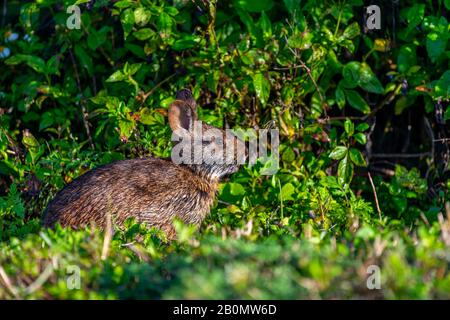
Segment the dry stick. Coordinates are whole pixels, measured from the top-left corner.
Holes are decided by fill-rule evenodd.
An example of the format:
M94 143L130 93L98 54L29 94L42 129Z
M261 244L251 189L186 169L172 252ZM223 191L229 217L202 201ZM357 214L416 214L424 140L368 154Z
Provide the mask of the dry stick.
M397 90L393 90L368 114L367 115L362 117L362 118L360 119L364 121L373 116L386 105L392 102L396 96Z
M145 262L149 262L150 261L150 257L146 254L144 250L138 246L134 245L134 243L128 243L121 246L129 248L132 252L136 254L139 258Z
M48 263L48 264L44 270L32 284L28 286L25 290L26 294L30 294L38 290L47 280L52 274L53 272L53 267L52 263Z
M370 172L368 172L368 176L370 183L371 184L374 196L377 210L379 215L379 219L380 221L382 220L381 215L381 211L379 205L377 194L374 183L373 182Z
M431 155L431 152L424 152L422 153L413 153L409 154L403 153L394 153L386 154L382 153L374 154L371 155L372 158L417 158Z
M365 121L373 116L386 105L393 101L393 98L394 100L396 94L396 90L394 90L389 93L370 113L364 116L359 117L357 116L340 116L332 117L324 119L318 119L316 120L320 123L325 123L330 122L334 120L344 120L348 119L353 120Z
M323 123L340 120L348 120L346 119L355 120L362 120L362 117L356 116L337 116L333 117L330 117L326 119L318 119L319 124L320 123Z
M84 103L82 90L79 75L77 66L71 49L69 49L69 53L74 69L75 77L77 82L77 86L81 95L80 106L81 104L83 122L86 132L88 139L90 145L93 150L95 149L90 131L89 126L89 124L87 118L87 110Z
M375 166L371 166L370 170L380 172L382 174L392 177L395 175L395 171L390 169L374 167Z
M17 289L13 286L11 281L5 271L1 265L0 266L0 278L3 282L5 286L15 298L19 298Z
M143 95L141 105L144 104L144 103L148 97L149 96L154 93L154 91L160 87L160 86L168 81L177 74L175 73L173 73L173 74L169 76L165 79L160 82L150 90L146 93Z

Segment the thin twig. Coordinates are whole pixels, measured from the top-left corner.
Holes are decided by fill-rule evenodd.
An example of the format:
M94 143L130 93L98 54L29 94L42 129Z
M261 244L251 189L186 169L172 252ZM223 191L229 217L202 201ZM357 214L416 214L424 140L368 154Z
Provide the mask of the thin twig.
M337 121L350 119L348 120L363 120L363 117L353 116L335 116L337 117L333 117L321 118L317 119L317 122L321 124L326 124L332 121Z
M368 176L373 192L375 200L376 206L378 213L380 222L382 220L381 215L381 208L380 210L377 194L376 189L371 176L370 172L368 172Z
M313 77L311 73L311 69L303 62L299 55L297 51L288 46L286 47L292 52L295 57L300 63L300 65L296 65L291 67L290 69L294 69L301 68L305 70L308 76L311 80L320 98L324 113L324 114L327 119L327 113L326 109L327 105L325 100L323 96L317 83ZM288 44L288 40L286 35L284 36L286 43L287 44Z
M391 177L395 175L395 171L390 169L374 167L375 166L371 166L370 170L378 172L387 176Z
M363 122L364 121L372 117L380 110L386 105L392 102L394 99L397 93L397 89L391 91L369 114L368 114L362 117Z
M287 71L292 69L303 68L305 67L302 65L293 65L295 66L285 67L274 67L271 69L278 71Z
M422 153L413 153L409 154L403 153L392 153L386 154L382 153L374 154L371 155L372 158L418 158L431 155L431 152L424 152Z
M33 283L28 286L25 290L26 294L31 294L41 288L42 286L52 274L53 272L53 267L52 263L48 263L48 264L44 270Z
M142 260L145 262L149 262L150 260L150 258L146 252L139 246L137 246L133 243L128 243L121 246L126 247L128 248L133 252Z
M168 81L177 74L175 73L173 73L173 74L169 76L165 79L160 82L156 85L150 90L142 96L142 100L141 105L144 104L144 103L148 97L149 96L154 93L156 89L157 89L162 85Z

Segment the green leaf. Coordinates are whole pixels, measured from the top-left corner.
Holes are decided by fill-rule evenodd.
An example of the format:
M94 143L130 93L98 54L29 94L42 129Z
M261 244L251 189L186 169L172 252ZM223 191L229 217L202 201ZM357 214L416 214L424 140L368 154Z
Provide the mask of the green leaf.
M432 32L427 35L426 46L428 54L432 62L435 62L440 56L440 55L444 53L446 48L448 39L447 40L447 35L440 33L434 32Z
M366 162L362 154L358 149L354 148L350 148L349 153L350 158L353 163L358 166L366 166Z
M46 73L46 66L45 61L41 58L36 56L20 54L15 54L17 55L12 56L6 60L5 61L6 64L11 65L16 65L20 63L25 63L34 70L39 73Z
M359 86L363 89L369 92L380 94L384 92L384 88L383 87L369 66L365 63L361 63L356 61L353 61L348 63L344 66L343 71L344 85L348 88L352 88L355 84Z
M343 38L350 39L351 39L359 35L360 33L360 28L358 23L356 22L354 22L348 26L347 27L344 31L343 34Z
M423 4L416 4L410 8L407 12L406 16L408 24L408 29L411 30L420 24L424 16L425 10L425 5Z
M347 152L347 147L343 146L337 146L330 154L330 158L336 160L340 160L346 156Z
M346 39L342 41L338 44L342 47L345 47L351 54L355 53L355 49L356 49L355 45L355 41L347 39Z
M368 129L369 128L369 124L368 124L364 122L362 123L361 123L356 127L356 131L358 131L362 132Z
M115 82L127 80L128 76L124 74L122 70L117 70L105 81L108 82Z
M306 31L302 33L300 32L296 32L292 35L289 37L288 42L289 46L290 46L297 49L305 50L311 47L313 38L313 33Z
M121 22L124 33L124 38L125 40L132 30L135 20L135 18L133 10L129 8L129 9L124 10L121 15Z
M444 114L444 119L445 121L450 120L450 107L447 106L447 108Z
M367 115L370 111L370 108L367 103L359 94L359 93L353 90L346 90L345 92L347 100L349 103L353 108L362 112Z
M241 196L245 194L246 193L245 189L241 184L237 183L229 183L230 189L231 196L232 195L237 196Z
M268 100L270 93L270 83L268 79L261 73L257 73L253 75L253 83L255 91L257 96L261 102L262 105L265 106Z
M357 134L353 135L354 139L359 143L363 145L366 144L367 140L366 135L360 132L361 133L355 133Z
M409 44L405 44L407 45L404 45L400 48L399 53L397 59L398 68L401 73L404 73L408 71L412 66L416 65L417 61L416 52L416 46Z
M129 7L133 4L131 1L132 0L121 0L117 2L114 5L115 7L123 9Z
M41 117L39 125L39 131L41 131L53 125L55 121L55 118L52 112L47 111L46 113L45 111Z
M295 153L291 147L286 147L286 148L282 154L282 160L285 162L290 163L294 161L295 161L296 156Z
M120 119L119 122L119 126L121 137L121 138L124 137L128 139L131 135L135 126L135 123L131 121L127 120L124 120Z
M240 19L245 25L252 39L255 43L258 48L263 46L264 44L262 33L260 29L261 28L257 28L252 18L248 12L238 7L236 8Z
M283 201L290 200L295 200L293 197L294 192L295 194L295 187L290 183L286 183L288 184L283 185L282 190L281 188L280 196Z
M26 148L30 155L33 163L37 160L40 155L39 149L40 145L38 141L32 134L29 130L24 130L23 133L23 137L22 142Z
M339 162L338 169L338 179L341 184L349 184L351 181L353 176L354 168L348 156L346 156Z
M300 6L301 0L283 0L284 3L286 7L290 14L293 14L300 11Z
M172 49L179 51L194 48L200 41L200 39L192 35L184 35L183 38L176 40L172 46Z
M356 61L353 61L348 63L343 67L342 74L346 84L358 84L360 80L360 75L361 63L360 63Z
M167 13L163 12L162 12L158 18L157 23L158 30L160 37L164 40L168 40L170 37L172 33L172 27L174 23L173 18L168 15Z
M434 89L433 96L435 99L441 97L445 99L449 99L450 97L450 70L447 70L434 85Z
M89 48L93 50L97 50L96 49L101 46L105 43L107 37L108 27L103 27L103 28L97 31L97 30L92 29L88 36L87 43Z
M339 108L342 109L345 105L345 94L343 90L340 86L337 86L336 91L335 89L335 94L336 102Z
M93 64L91 56L87 54L83 47L82 48L81 44L76 44L74 50L75 55L76 55L79 60L82 67L86 69L89 75L92 76L93 74Z
M210 72L207 78L207 83L209 90L213 92L214 93L216 93L220 77L220 72L219 70L215 70L211 72Z
M266 16L265 12L262 12L259 22L260 27L263 32L264 39L265 38L271 38L272 36L272 27L271 22L267 15Z
M126 62L123 69L123 73L126 75L131 76L135 74L142 66L142 63L130 64L127 62Z
M361 66L360 73L359 86L363 89L369 92L378 94L382 94L384 91L384 89L380 82L376 76L372 71L369 65L365 63L362 63Z
M49 74L55 74L59 75L60 56L58 55L53 55L46 63L46 72Z
M150 108L145 107L139 111L139 122L143 123L141 124L151 125L157 123L154 116L153 116L154 114Z
M149 22L151 14L149 11L142 7L138 7L135 11L134 9L134 19L136 24L142 26L146 25Z
M344 127L345 131L349 137L353 135L354 131L354 126L353 122L349 119L346 119L344 123Z
M251 0L235 0L234 2L235 6L237 6L249 12L257 12L268 11L272 8L274 4L273 0L257 0L259 1Z
M152 29L148 28L143 28L133 33L133 36L137 38L139 40L146 40L153 36L154 35L154 31Z

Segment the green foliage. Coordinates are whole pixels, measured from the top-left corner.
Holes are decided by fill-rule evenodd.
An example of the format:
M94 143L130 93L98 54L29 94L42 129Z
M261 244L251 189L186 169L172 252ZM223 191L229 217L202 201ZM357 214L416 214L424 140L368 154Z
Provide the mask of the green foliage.
M449 214L448 147L433 140L444 139L450 117L449 24L444 14L449 12L448 1L440 1L439 9L410 0L401 2L395 26L386 25L382 31L367 31L361 23L362 1L265 0L205 1L78 1L81 11L81 29L68 29L66 8L76 1L43 0L36 2L9 1L0 26L0 243L0 271L9 276L13 287L4 286L0 276L0 298L287 298L449 298L449 225L444 216ZM41 229L39 222L48 201L63 186L93 167L119 159L147 156L170 157L170 133L165 116L178 88L189 87L200 104L199 118L218 127L225 121L235 128L276 126L280 131L280 170L270 177L262 174L269 163L246 166L221 185L216 205L198 232L176 221L179 240L169 244L162 233L129 221L124 230L116 230L111 243L104 244L105 235L97 230ZM366 289L366 268L373 263L382 269L382 291ZM66 282L70 265L81 269L81 290L69 290ZM427 155L379 161L374 154L407 153ZM421 121L426 118L436 135L430 140Z
M285 237L281 239L269 237L257 242L241 238L236 239L208 236L199 241L195 237L187 236L186 241L169 245L160 242L156 234L135 224L130 228L113 236L107 256L102 257L103 235L96 231L74 231L58 229L30 236L24 240L12 239L9 245L0 247L0 263L12 283L24 283L29 285L0 290L0 298L106 299L171 299L175 298L194 299L281 299L382 298L397 299L410 298L423 299L428 298L449 299L450 276L445 270L449 267L445 257L447 249L439 237L441 227L436 223L429 227L421 226L414 235L417 245L401 232L384 230L380 232L368 226L362 226L356 234L348 234L338 242L319 233L308 231L300 238ZM369 290L366 286L367 277L366 270L369 265L378 265L382 271L381 290ZM67 283L72 279L74 266L79 267L80 280L79 289L68 289ZM127 242L137 235L141 238L141 243ZM29 283L29 279L34 279L44 275L38 283Z

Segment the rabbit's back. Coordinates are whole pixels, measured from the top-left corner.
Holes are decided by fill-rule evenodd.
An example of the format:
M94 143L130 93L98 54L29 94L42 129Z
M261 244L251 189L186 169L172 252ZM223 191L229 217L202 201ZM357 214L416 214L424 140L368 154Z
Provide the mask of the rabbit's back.
M57 222L64 226L81 227L93 222L99 226L104 226L108 215L111 215L113 222L120 224L129 217L133 217L140 221L167 231L175 215L187 223L200 224L208 212L214 200L217 184L195 174L187 168L162 159L148 158L135 159L119 161L99 167L88 172L73 181L60 191L49 205L46 211L43 225L52 226Z

